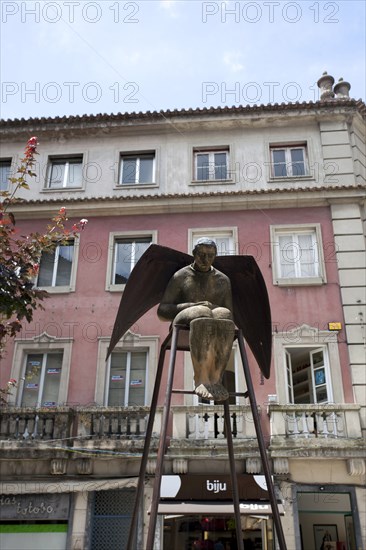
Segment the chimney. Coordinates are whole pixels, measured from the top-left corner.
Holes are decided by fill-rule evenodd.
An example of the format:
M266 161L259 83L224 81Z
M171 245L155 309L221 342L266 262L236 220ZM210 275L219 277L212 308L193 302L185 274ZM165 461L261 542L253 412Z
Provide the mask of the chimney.
M334 83L334 78L331 76L326 73L328 72L324 72L323 74L317 82L317 84L320 89L320 99L323 100L333 99L335 94L334 93L332 89L332 87Z
M336 98L339 99L348 99L349 97L349 91L351 87L350 83L343 80L342 76L334 87L334 93L336 94Z

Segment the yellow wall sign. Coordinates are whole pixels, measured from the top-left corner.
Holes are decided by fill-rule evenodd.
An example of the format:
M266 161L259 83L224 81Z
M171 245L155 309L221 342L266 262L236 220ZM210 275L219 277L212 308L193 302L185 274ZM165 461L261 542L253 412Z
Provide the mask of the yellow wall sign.
M338 322L332 322L328 323L328 329L331 330L341 330L342 328L342 323Z

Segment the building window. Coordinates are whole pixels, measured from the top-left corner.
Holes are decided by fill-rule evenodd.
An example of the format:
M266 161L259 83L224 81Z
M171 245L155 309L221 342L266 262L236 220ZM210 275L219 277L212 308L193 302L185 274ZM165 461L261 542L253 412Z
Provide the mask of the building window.
M122 155L120 165L120 175L119 184L122 185L148 184L155 183L155 153L145 153L147 154L131 155Z
M151 243L156 242L156 232L141 232L130 234L110 233L109 252L107 275L107 279L106 290L121 290L122 285L126 284L132 270L137 262L150 245Z
M229 160L229 151L227 148L222 150L194 150L194 179L197 181L221 181L230 179L228 166Z
M326 350L323 348L293 347L285 348L285 355L288 395L288 399L289 403L300 404L327 403L332 401L332 389L330 379L330 374Z
M82 187L82 176L83 158L82 154L77 156L69 157L51 157L49 160L47 184L48 189L78 188Z
M274 374L276 378L276 391L279 404L301 404L344 403L344 397L340 358L339 354L338 335L337 331L321 331L314 327L304 324L296 327L292 330L280 331L278 325L273 335Z
M124 284L126 283L133 268L142 255L147 249L151 243L151 237L144 237L146 238L126 239L121 238L115 240L114 249L113 277L112 284Z
M312 226L303 225L299 226L293 226L271 227L272 257L273 276L274 284L282 284L286 285L297 284L321 284L325 282L325 269L322 248L320 225L316 224Z
M271 177L276 178L295 178L309 175L307 156L307 150L305 145L294 145L290 146L270 146L271 160Z
M37 282L37 286L42 287L47 287L52 288L56 291L65 291L74 290L75 286L76 256L76 251L77 249L75 240L71 240L67 243L62 245L58 245L53 252L43 252L41 256L39 267L39 272Z
M11 373L11 377L18 381L18 389L17 394L9 394L9 404L15 406L43 406L62 405L67 402L68 384L71 359L72 339L52 336L45 332L31 339L16 339ZM60 325L54 322L55 327L59 329Z
M61 377L63 357L63 351L58 352L44 353L35 353L27 354L24 375L24 382L20 405L26 407L37 407L56 406L59 401L59 393Z
M217 245L217 253L219 256L237 254L237 229L233 227L234 228L225 228L219 229L215 228L211 229L190 229L188 238L189 246L189 254L192 251L198 239L206 237L215 241Z
M110 340L109 338L101 337L99 343L95 395L95 402L101 406L149 406L153 387L149 380L155 380L159 342L159 336L143 336L127 331L112 353L106 366L105 359Z
M107 406L144 406L147 402L147 352L143 351L119 351L111 354L109 374L106 386L106 402Z
M9 186L9 179L11 172L11 159L1 159L0 162L0 191L7 191Z

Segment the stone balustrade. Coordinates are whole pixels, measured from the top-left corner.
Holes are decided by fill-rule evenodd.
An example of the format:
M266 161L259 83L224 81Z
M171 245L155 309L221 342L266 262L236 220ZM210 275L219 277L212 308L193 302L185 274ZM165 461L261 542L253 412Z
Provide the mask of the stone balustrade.
M96 407L92 408L79 408L76 410L77 418L77 430L78 436L84 436L88 438L110 438L114 439L123 437L130 438L144 438L146 433L149 413L149 407ZM160 431L160 412L157 411L154 424L153 433Z
M180 406L172 407L173 419L173 439L205 440L210 439L225 439L224 407L221 405L200 405L198 406ZM230 413L231 431L234 439L256 438L254 423L250 406L230 405Z
M1 411L0 432L0 439L21 441L28 440L46 440L61 439L70 437L73 420L73 410L67 407L47 408L33 409L35 408L26 408L6 407Z
M271 404L267 407L271 422L271 436L275 437L296 438L347 438L354 439L361 438L360 409L360 405L350 404L302 404L290 405Z
M107 438L111 439L124 438L128 439L143 438L146 433L149 411L149 407L79 407L75 408L67 407L43 408L38 409L30 408L4 407L1 412L0 431L0 440L20 441L69 439L74 437L88 439ZM154 423L153 436L160 432L161 420L161 413L158 409Z
M90 439L143 439L146 433L149 411L149 407L61 407L36 409L32 408L4 407L1 412L0 431L0 440L25 441L38 440L42 441L73 438ZM271 424L271 436L288 438L345 438L354 439L361 438L360 406L355 404L283 405L271 403L268 408ZM225 440L224 410L222 405L199 405L197 406L176 406L171 409L173 419L172 436L175 440L183 439L194 440ZM231 430L234 440L255 439L256 435L250 406L230 405ZM158 437L161 430L162 409L158 408L154 421L153 436Z

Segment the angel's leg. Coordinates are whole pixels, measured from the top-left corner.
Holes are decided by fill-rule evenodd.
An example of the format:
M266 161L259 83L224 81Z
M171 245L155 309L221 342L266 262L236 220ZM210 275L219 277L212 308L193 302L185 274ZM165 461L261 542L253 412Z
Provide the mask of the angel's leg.
M190 347L192 360L194 371L195 389L195 393L204 398L217 401L225 401L228 397L228 393L222 384L222 378L230 356L234 337L235 325L230 319L219 319L199 318L191 321L190 326Z

